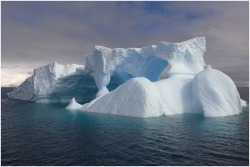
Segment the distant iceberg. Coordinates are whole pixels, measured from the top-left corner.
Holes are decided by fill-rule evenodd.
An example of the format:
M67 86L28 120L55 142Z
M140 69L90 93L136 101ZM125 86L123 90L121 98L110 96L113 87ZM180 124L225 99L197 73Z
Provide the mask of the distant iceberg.
M246 101L241 100L234 82L225 74L206 65L204 61L203 56L206 50L206 41L204 37L198 37L179 43L160 42L158 45L153 45L141 48L116 48L112 49L101 46L96 46L93 52L86 56L86 65L68 65L64 66L56 63L51 64L35 69L33 75L12 92L7 95L10 98L40 102L49 102L53 101L70 102L67 110L81 110L85 111L136 117L157 117L163 115L169 115L187 113L193 113L202 114L207 117L217 117L231 115L236 115L242 112L242 107L247 105ZM159 79L162 72L166 67L170 68L164 80ZM80 106L76 101L86 103Z

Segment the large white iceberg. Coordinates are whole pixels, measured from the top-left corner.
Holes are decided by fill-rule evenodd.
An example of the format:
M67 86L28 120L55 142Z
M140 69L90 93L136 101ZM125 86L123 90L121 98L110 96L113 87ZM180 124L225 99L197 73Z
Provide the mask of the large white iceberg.
M61 101L71 101L65 109L72 110L79 110L109 114L138 117L157 117L163 115L169 115L187 113L191 113L202 114L208 117L215 117L231 115L236 115L242 112L242 106L247 106L247 103L241 99L235 85L231 79L220 71L212 69L205 65L203 57L206 50L206 41L204 37L198 37L183 42L177 43L162 42L158 44L140 48L116 48L112 49L101 46L96 46L93 52L86 56L86 65L69 65L65 66L54 63L39 68L34 70L34 75L29 78L22 84L12 92L8 94L9 98L34 101L38 102ZM170 68L164 80L159 80L161 74L165 68ZM83 105L79 104L75 101L86 103Z
M153 45L141 48L130 48L126 49L122 48L118 48L112 49L100 46L96 46L93 52L86 56L86 66L73 64L64 66L57 63L53 63L34 69L34 74L12 92L8 94L9 98L34 101L39 102L64 101L67 102L74 96L76 100L84 102L92 100L96 97L104 95L130 79L136 77L146 77L151 81L155 81L159 80L161 74L164 69L171 66L168 76L178 73L179 75L183 74L192 76L203 69L204 62L203 55L206 49L206 42L204 37L198 37L179 43L162 42L156 45Z
M219 117L231 115L239 115L242 111L241 100L238 92L232 80L222 72L205 66L206 68L202 71L196 74L194 78L190 78L190 76L184 77L186 76L179 77L178 74L172 76L166 79L154 82L152 82L145 78L141 77L131 79L113 91L88 103L81 106L74 101L74 105L78 107L70 109L76 109L84 111L118 115L137 117L158 117L162 115L168 115L188 113L202 114L206 117Z

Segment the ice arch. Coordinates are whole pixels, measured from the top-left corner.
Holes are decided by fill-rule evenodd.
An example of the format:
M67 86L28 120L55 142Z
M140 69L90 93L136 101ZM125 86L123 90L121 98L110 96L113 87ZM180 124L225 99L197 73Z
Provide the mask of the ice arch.
M129 79L135 77L146 77L151 81L155 81L159 80L160 75L163 70L168 66L170 66L170 70L168 73L169 76L177 74L180 75L185 74L185 76L193 76L197 73L203 70L204 62L203 56L206 50L206 42L205 37L198 37L179 43L161 42L157 45L153 45L141 48L130 48L126 49L122 48L115 48L113 49L101 46L96 46L93 52L88 55L86 59L86 67L90 72L94 79L98 90L97 97L107 94L109 91L107 87L113 88L108 84L118 85L125 82Z

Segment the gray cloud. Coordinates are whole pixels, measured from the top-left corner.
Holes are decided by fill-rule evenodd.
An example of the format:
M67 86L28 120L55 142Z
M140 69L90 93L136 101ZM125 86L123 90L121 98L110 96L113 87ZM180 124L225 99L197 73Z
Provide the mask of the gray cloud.
M207 64L212 64L213 67L229 73L234 79L236 74L230 71L235 71L242 72L242 80L248 80L249 56L249 43L248 39L249 33L248 2L159 2L155 5L150 2L45 2L1 2L2 16L2 84L8 84L11 80L11 76L15 76L19 75L20 80L30 74L33 68L55 61L65 64L75 63L83 65L85 61L84 57L93 49L94 45L103 45L109 47L140 47L157 43L161 41L180 42L196 36L205 36L207 39L207 51L204 58ZM19 67L11 68L5 68L15 63Z

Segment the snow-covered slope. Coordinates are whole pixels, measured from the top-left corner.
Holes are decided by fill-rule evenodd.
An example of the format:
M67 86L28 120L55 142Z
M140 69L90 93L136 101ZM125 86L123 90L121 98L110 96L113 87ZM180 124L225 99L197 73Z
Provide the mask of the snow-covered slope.
M137 77L139 78L134 78L125 83L119 87L115 90L99 98L88 104L83 105L82 109L80 110L109 114L137 117L157 117L164 114L164 108L162 100L158 90L152 82L147 79L143 77Z
M77 71L77 68L82 69L85 67L83 65L79 65L73 64L64 66L54 62L44 66L34 69L34 74L23 82L20 86L17 87L14 91L7 94L9 98L11 98L21 100L25 100L36 101L41 98L44 99L53 93L53 92L58 85L59 80L67 76L71 75Z

